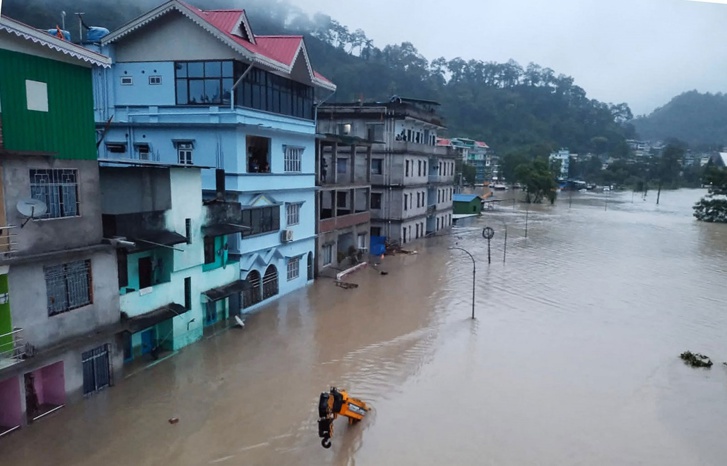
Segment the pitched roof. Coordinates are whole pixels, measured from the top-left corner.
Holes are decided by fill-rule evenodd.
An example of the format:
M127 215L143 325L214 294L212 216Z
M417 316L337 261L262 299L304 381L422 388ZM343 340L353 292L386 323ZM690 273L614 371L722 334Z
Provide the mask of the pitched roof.
M5 16L0 16L0 31L4 31L33 42L42 46L73 58L86 64L103 67L111 67L111 58L51 35L44 31L41 31L18 21L9 18Z
M437 146L450 146L452 145L452 141L449 139L442 138L438 138L437 141Z
M471 194L454 194L453 197L453 201L456 202L466 202L468 203L475 199L479 199L481 198L477 195Z
M294 35L286 36L256 36L253 32L244 10L202 10L181 0L170 0L108 35L103 40L104 44L111 43L140 28L169 12L174 10L179 12L227 44L254 64L261 65L289 75L292 73L299 56L303 55L310 80L312 84L334 91L337 87L330 81L312 69L303 37Z
M484 142L480 141L476 141L475 144L476 146L484 148L489 148L489 146Z

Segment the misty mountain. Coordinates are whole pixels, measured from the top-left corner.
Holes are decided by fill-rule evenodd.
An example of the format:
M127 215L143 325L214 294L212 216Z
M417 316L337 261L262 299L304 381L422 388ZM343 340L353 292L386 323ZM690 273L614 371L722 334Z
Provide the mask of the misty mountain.
M672 138L683 141L694 147L714 146L718 148L727 144L727 95L723 94L700 93L696 90L687 92L675 97L667 104L655 110L648 116L642 116L634 120L633 124L640 138L647 140L664 140Z
M419 53L414 44L408 42L377 48L361 29L351 30L326 14L308 15L285 0L189 0L195 6L205 9L245 7L256 34L305 34L309 54L315 68L338 85L338 91L330 101L387 100L393 95L439 101L451 136L462 136L483 140L501 153L536 148L539 154L565 146L572 151L623 154L625 138L633 136L633 127L627 123L633 117L627 104L612 105L588 98L585 91L574 83L574 79L533 63L523 67L514 61L500 63L440 57L430 61ZM78 38L78 21L74 16L74 12L85 12L84 21L91 26L101 26L112 30L164 1L158 0L126 0L122 2L103 0L4 0L4 11L6 15L45 30L61 23L61 11L66 11L66 29L72 32L74 40Z

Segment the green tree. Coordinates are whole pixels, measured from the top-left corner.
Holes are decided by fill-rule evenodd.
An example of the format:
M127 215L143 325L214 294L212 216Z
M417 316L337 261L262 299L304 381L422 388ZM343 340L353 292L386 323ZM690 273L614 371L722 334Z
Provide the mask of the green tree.
M526 202L531 203L541 203L545 197L552 203L554 203L557 195L557 185L547 159L543 158L538 158L522 164L518 165L515 170L515 179L524 185L526 192Z
M727 223L727 168L710 167L705 176L706 181L710 186L707 195L698 202L694 207L694 215L699 221L722 223Z

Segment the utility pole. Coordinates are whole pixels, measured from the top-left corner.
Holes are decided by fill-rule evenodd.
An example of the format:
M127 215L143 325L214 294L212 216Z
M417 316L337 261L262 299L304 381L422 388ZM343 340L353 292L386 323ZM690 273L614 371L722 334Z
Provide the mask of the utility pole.
M75 14L78 16L79 20L79 39L78 43L81 44L83 41L83 18L84 12L76 12Z

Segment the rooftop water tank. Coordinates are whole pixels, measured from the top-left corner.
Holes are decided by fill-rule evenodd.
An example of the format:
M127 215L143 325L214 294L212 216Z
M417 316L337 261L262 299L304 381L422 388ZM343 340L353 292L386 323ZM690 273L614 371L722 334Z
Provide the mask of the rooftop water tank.
M87 41L92 42L98 42L104 37L109 34L110 31L108 29L101 27L89 27L87 34Z

